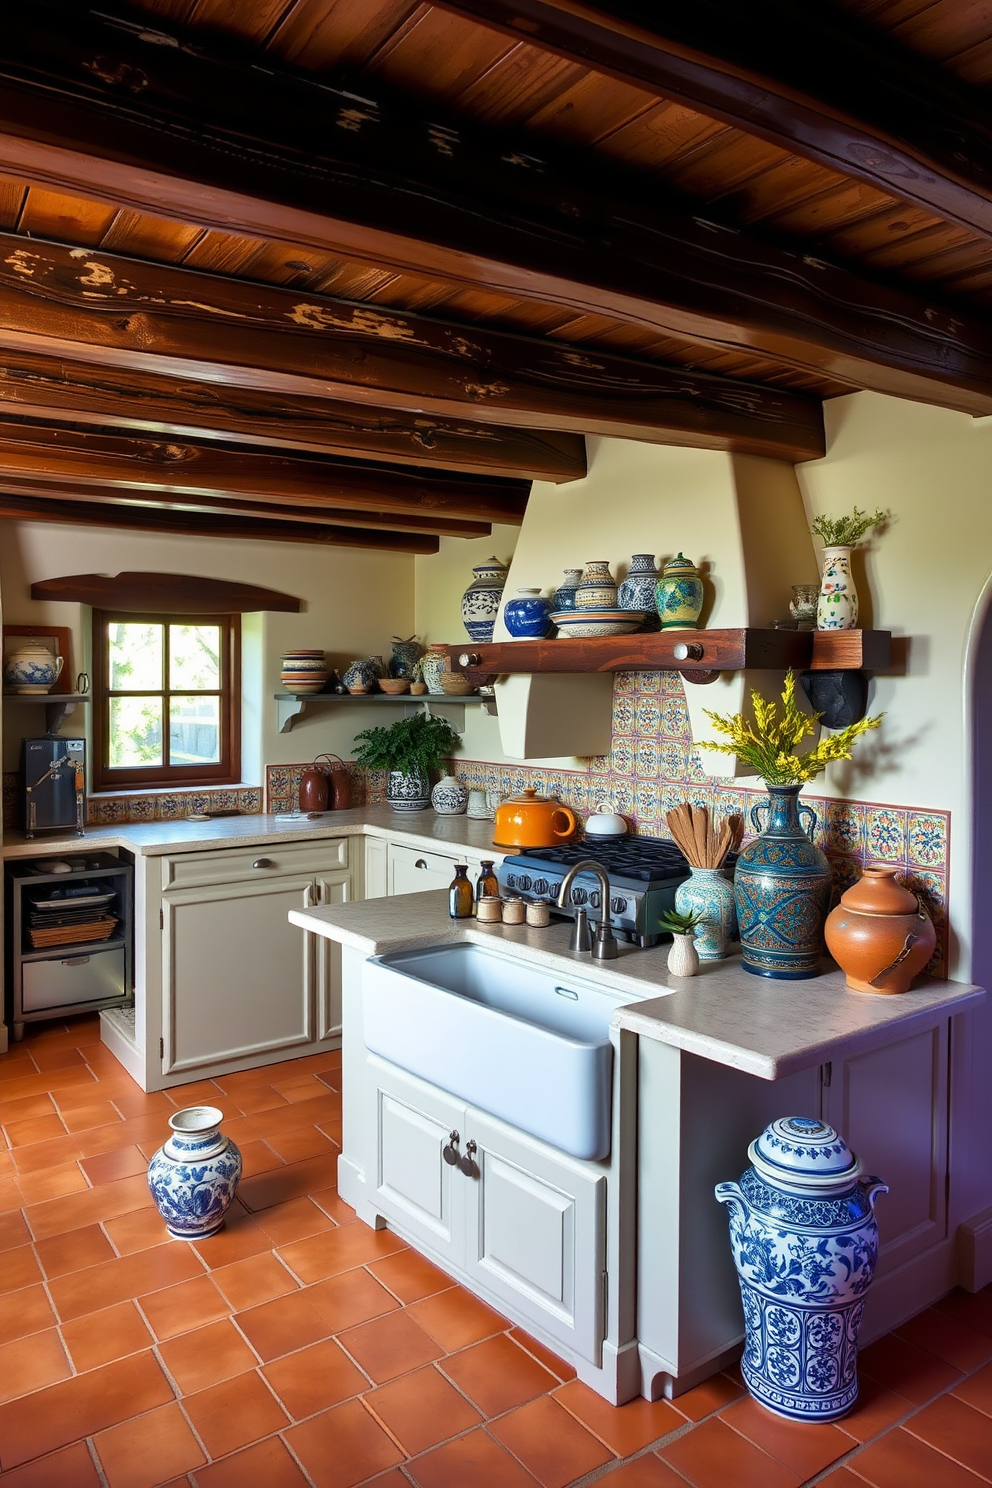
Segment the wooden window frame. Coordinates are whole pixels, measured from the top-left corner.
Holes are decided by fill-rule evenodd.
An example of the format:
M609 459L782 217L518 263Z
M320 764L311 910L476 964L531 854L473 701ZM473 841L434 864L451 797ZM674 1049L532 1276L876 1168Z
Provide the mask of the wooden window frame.
M170 786L185 787L230 785L240 783L241 753L241 614L140 613L116 610L93 610L93 736L94 744L93 789L107 791L144 790ZM164 697L163 731L167 737L168 725L167 701L172 691L168 686L168 625L213 625L221 628L220 724L221 757L217 765L111 767L108 763L110 738L109 705L112 694L109 685L109 625L113 623L145 623L165 626L162 689L135 690L135 695ZM177 689L177 695L190 696L189 690Z

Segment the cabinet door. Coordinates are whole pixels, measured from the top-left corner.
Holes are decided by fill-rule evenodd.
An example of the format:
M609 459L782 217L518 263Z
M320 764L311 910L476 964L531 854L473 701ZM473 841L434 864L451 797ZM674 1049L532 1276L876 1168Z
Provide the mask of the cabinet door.
M390 843L388 849L389 894L396 895L448 887L453 878L456 863L466 860Z
M880 1234L881 1268L888 1271L944 1240L947 1229L946 1172L948 1083L948 1041L946 1020L940 1026L915 1033L897 1042L833 1064L824 1097L825 1119L837 1128L862 1159L865 1171L888 1183L890 1191L878 1199L876 1211Z
M592 1362L599 1363L605 1330L605 1176L507 1128L469 1107L465 1117L462 1146L475 1139L479 1178L466 1180L466 1273L493 1294L506 1300L514 1316L524 1316Z
M313 950L316 967L316 1013L317 1025L316 1036L318 1040L339 1036L341 1032L342 1010L341 983L341 944L322 937L305 934L314 941ZM316 878L317 900L320 905L335 905L349 902L353 896L351 874L318 874Z
M387 842L379 838L367 837L365 841L364 863L365 877L364 898L369 899L388 896L389 891Z
M374 1056L368 1056L369 1095L374 1103L374 1119L368 1126L375 1146L365 1163L371 1201L386 1218L393 1218L408 1232L423 1239L436 1252L460 1266L464 1239L464 1175L443 1160L442 1152L453 1132L462 1133L464 1106L415 1078L409 1077Z
M309 875L177 891L163 896L163 1069L168 1074L313 1042L314 1038L312 948L303 932L288 922L289 910L302 908L313 880Z

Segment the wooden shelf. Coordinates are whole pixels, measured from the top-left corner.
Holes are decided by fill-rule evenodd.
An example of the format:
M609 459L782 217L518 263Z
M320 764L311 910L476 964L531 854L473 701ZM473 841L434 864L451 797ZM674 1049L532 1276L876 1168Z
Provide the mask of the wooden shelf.
M6 701L32 704L44 704L46 708L46 733L57 734L66 714L80 703L88 703L92 700L89 694L67 693L27 694L4 690L3 696Z
M883 669L891 663L891 636L889 632L853 630L840 632L742 628L636 634L617 638L532 640L469 644L447 648L451 670L461 672L475 685L485 684L502 673L583 673L624 671L679 670L691 680L709 680L720 672L748 669L842 670ZM676 648L689 648L679 655Z
M412 697L409 693L393 696L381 694L347 695L328 693L295 694L279 691L274 696L277 703L279 733L290 732L297 719L305 715L311 705L402 706L408 716L419 709L420 705L443 706L482 705L491 713L495 712L495 699L491 696L466 695L460 696L430 693Z

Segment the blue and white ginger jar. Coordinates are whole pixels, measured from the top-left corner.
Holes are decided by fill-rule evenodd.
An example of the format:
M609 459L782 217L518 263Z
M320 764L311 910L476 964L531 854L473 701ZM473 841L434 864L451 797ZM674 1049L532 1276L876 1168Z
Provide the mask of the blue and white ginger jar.
M487 562L473 567L474 578L462 597L461 612L463 623L470 638L478 642L488 642L492 640L494 627L508 572L508 568L493 557Z
M468 790L454 775L445 775L434 787L431 793L431 805L437 815L464 815L467 809L469 794Z
M227 1212L235 1196L242 1171L241 1153L236 1145L219 1130L224 1113L210 1106L198 1106L179 1111L168 1120L173 1134L151 1159L148 1170L149 1188L170 1233L176 1239L198 1240L213 1234L222 1227Z
M541 594L540 588L519 588L515 597L507 602L504 608L503 620L509 635L516 639L542 639L549 635L552 628L550 618L552 601Z
M752 1164L737 1182L718 1183L715 1197L728 1206L731 1244L741 1292L747 1336L740 1369L753 1398L773 1411L796 1421L829 1421L846 1414L857 1400L857 1340L865 1299L878 1257L878 1230L874 1215L875 1199L889 1187L877 1177L860 1178L861 1162L834 1128L814 1118L788 1117L773 1121L747 1149Z

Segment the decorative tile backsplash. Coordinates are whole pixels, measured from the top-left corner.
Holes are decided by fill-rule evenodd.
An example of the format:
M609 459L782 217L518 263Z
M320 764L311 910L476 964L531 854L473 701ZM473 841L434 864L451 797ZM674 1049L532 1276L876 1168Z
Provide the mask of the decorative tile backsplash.
M236 809L245 813L257 813L262 811L262 788L258 786L177 791L156 791L87 797L87 825L111 825L124 823L183 819L191 813L211 809ZM6 772L3 776L3 829L16 828L18 813L18 776L16 772Z
M693 742L681 676L674 672L616 673L610 754L591 760L588 772L515 764L498 764L458 759L453 771L469 788L493 789L506 797L530 786L557 797L583 817L603 804L629 818L638 833L668 837L665 813L685 800L720 813L742 812L749 837L756 829L750 818L751 807L767 798L763 786L729 779L724 783L705 774ZM946 976L950 814L946 812L817 797L806 789L801 799L818 814L814 837L830 861L837 895L858 878L866 862L882 861L900 866L907 885L922 896L934 922L938 940L929 970ZM268 767L265 806L269 812L296 811L299 779L307 764ZM385 777L381 774L364 775L351 766L355 805L384 801Z

